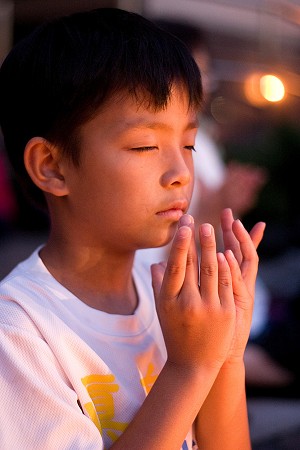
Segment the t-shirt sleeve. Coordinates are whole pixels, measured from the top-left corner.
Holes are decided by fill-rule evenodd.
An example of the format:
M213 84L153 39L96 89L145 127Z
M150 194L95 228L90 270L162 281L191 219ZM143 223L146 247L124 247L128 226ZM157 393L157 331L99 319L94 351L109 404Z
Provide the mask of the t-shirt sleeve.
M0 448L4 450L12 449L17 450L24 450L38 448L45 450L61 449L100 450L104 448L100 432L91 420L83 414L75 391L70 384L63 370L45 341L38 335L8 324L0 324L0 381L1 385L0 406L1 413L0 430Z

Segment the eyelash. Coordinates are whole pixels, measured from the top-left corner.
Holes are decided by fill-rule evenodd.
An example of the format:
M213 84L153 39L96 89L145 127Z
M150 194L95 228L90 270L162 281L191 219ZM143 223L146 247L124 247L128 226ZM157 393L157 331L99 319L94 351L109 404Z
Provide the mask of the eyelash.
M151 151L156 149L158 148L154 146L150 146L146 147L147 146L143 147L139 147L133 148L131 149L138 152L144 152ZM196 150L194 146L185 146L184 148L188 150L190 150L196 152Z
M150 146L146 147L147 146L143 147L132 148L132 150L139 152L144 152L151 151L156 149L158 148L154 146Z

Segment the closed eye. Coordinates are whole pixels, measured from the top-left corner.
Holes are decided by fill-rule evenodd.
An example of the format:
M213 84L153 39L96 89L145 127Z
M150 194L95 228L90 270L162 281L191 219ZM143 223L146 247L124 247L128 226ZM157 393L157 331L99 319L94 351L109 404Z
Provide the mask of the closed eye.
M131 148L131 150L139 152L144 152L156 150L159 147L153 146L144 146L142 147L135 147ZM184 148L188 150L196 152L196 150L194 146L193 145L191 146L185 146Z
M196 152L196 150L194 146L186 146L183 148Z
M140 152L145 152L155 150L158 148L155 146L144 146L142 147L137 147L130 149L132 150Z

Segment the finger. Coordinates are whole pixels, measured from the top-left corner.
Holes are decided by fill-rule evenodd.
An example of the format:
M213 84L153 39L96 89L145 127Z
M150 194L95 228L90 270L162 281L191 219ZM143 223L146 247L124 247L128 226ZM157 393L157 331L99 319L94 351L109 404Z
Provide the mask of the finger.
M236 305L244 310L248 309L252 310L253 306L254 296L254 291L250 292L247 287L242 276L239 264L231 250L225 250L225 256L231 271L232 279L232 285L235 302Z
M191 244L188 251L187 260L186 272L185 283L195 283L198 287L199 281L199 275L198 254L195 239L195 231L194 220L191 215L186 214L179 220L179 226L189 226L192 232Z
M166 263L159 263L155 264L152 264L150 268L151 272L152 282L152 286L154 294L155 301L157 301L159 296L165 271Z
M257 249L263 237L266 226L267 225L263 222L259 222L254 225L255 226L251 229L250 234L251 238L256 249Z
M242 223L239 219L238 219L234 221L232 226L233 232L240 246L240 249L242 254L243 260L247 260L252 258L253 256L257 254L255 245L250 235L247 231Z
M191 229L186 226L182 226L177 231L173 240L163 279L161 291L163 294L162 296L167 299L177 298L178 295L183 285L185 277L186 271L187 257L191 241L192 233Z
M229 265L223 253L217 253L218 269L218 289L220 301L223 307L228 308L232 307L234 304L234 300L232 288L232 281L230 269Z
M216 251L216 243L214 231L213 227L209 224L202 224L199 231L200 241L201 254L200 267L200 289L201 297L205 300L211 300L218 299L218 267Z
M225 250L230 249L234 254L240 264L242 260L242 256L239 243L232 229L233 221L234 223L234 219L231 208L227 208L222 211L221 216L221 226L223 234L224 248Z
M255 253L258 246L262 239L264 232L266 224L264 222L260 222L255 225L249 233L248 233L243 225L240 220L235 220L232 227L236 238L238 240L241 250L243 258L249 258Z
M244 227L240 220L236 220L233 224L233 231L236 237L239 242L242 255L242 262L240 266L241 273L251 293L254 289L254 286L257 274L258 266L258 257L255 246L252 240L250 235Z

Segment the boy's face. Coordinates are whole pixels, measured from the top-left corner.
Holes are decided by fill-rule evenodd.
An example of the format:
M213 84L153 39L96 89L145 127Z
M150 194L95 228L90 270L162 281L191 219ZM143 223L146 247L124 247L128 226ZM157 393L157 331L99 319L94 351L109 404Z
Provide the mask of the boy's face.
M193 183L193 148L197 127L197 112L188 108L187 97L183 90L176 88L168 105L164 110L155 112L137 104L131 96L124 96L109 103L94 119L83 126L81 130L81 161L79 169L69 164L66 178L69 189L68 201L71 221L79 226L80 240L84 236L91 243L121 250L133 250L164 245L172 238L179 218L186 212L191 198Z

